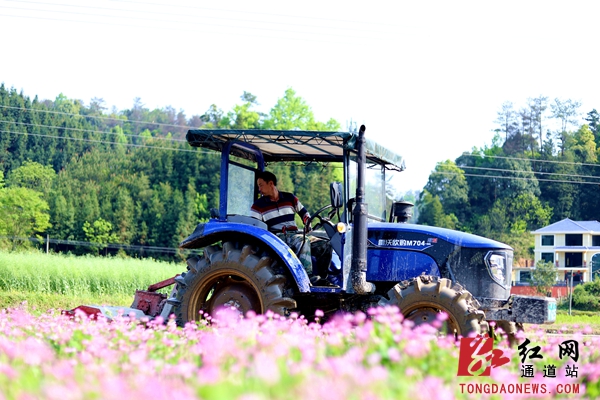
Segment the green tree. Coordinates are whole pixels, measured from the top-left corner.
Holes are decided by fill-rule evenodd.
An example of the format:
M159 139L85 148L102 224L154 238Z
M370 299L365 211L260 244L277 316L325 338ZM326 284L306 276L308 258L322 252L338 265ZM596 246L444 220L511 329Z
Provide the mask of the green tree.
M8 176L6 182L8 187L24 187L45 193L49 192L52 183L56 176L56 173L52 167L47 166L28 160L21 166L11 171Z
M448 214L454 214L460 219L464 217L467 213L469 206L468 194L469 190L464 170L460 169L452 160L447 160L437 164L434 171L430 176L428 181L424 188L433 196L437 196L443 206L444 212Z
M531 110L532 122L533 129L532 135L533 137L533 132L537 132L539 140L539 148L541 149L543 146L543 120L544 114L548 106L548 97L541 95L535 98L528 98L528 104Z
M55 99L54 104L54 108L58 111L67 114L79 114L82 106L81 102L70 99L61 92Z
M540 196L539 184L532 167L532 162L523 156L517 157L507 157L500 145L500 136L495 136L491 147L485 147L481 149L474 148L470 154L464 154L456 160L456 165L470 173L466 176L469 192L470 217L466 223L472 227L476 225L479 217L487 214L498 199L514 198L523 193L529 193L535 196Z
M600 311L600 278L596 277L593 281L584 283L583 285L578 285L574 288L572 302L573 300L573 307L578 310L585 311Z
M122 126L114 126L112 130L113 135L111 135L110 141L116 144L112 145L113 150L119 153L121 156L125 154L126 150L126 144L128 143L128 139L123 130Z
M102 99L92 98L89 106L61 94L53 100L31 100L16 91L0 85L0 104L12 107L0 110L0 128L18 133L0 136L0 165L10 188L24 186L44 191L44 198L50 206L49 212L52 225L47 231L52 237L73 240L87 240L83 227L85 221L91 223L103 217L111 223L120 243L143 244L165 247L175 247L182 234L186 236L198 217L206 219L210 208L219 205L220 158L217 153L198 151L179 141L187 132L186 124L196 127L249 129L262 127L263 119L269 118L282 126L291 121L290 129L339 130L340 123L332 119L325 122L316 121L308 104L290 89L273 109L273 118L257 112L257 97L246 91L241 97L242 102L226 114L213 104L202 117L196 115L188 120L183 112L168 106L160 109L149 110L139 98L135 98L132 109L120 111L115 108L108 112ZM302 199L313 210L328 202L328 182L342 179L321 166L314 165L302 174L299 166L284 166L276 172L286 190L294 191L296 184L317 188L323 193L307 190ZM146 143L148 147L132 147L126 145ZM188 189L190 183L201 196ZM67 137L82 140L62 140ZM86 250L78 247L75 252ZM103 116L109 118L89 118ZM162 149L168 147L176 151Z
M69 195L70 191L65 191L50 197L49 201L51 212L51 220L53 221L53 225L49 232L50 236L71 240L76 239L78 235L77 234L78 226L81 226L76 219L76 211L73 205L73 197Z
M598 157L596 144L593 132L588 125L583 125L569 137L568 150L574 153L576 160L585 163L593 163L597 162Z
M536 196L531 193L522 193L517 196L508 200L504 209L504 213L509 221L508 225L511 233L523 233L528 230L536 230L549 224L552 216L552 209L548 205L544 205Z
M531 273L531 277L529 280L530 285L534 287L539 294L544 296L548 296L550 291L552 287L556 282L556 270L552 262L544 262L543 260L539 260L536 264L535 268L532 269Z
M126 187L121 187L117 189L116 197L114 200L114 207L111 207L115 225L117 229L116 240L122 243L129 244L136 231L134 219L134 204L129 191Z
M502 104L501 109L497 113L497 118L494 122L500 127L494 131L498 133L502 132L504 135L504 139L506 143L510 137L512 137L518 128L517 115L512 102L506 102Z
M592 111L588 112L587 117L586 115L585 121L587 121L590 128L594 135L596 141L597 147L600 146L600 115L595 108Z
M310 122L314 120L314 116L310 107L299 95L298 97L293 89L289 88L285 91L284 97L278 99L277 103L270 111L269 116L265 122L265 127L269 129L279 129L283 130L300 129L305 130Z
M552 215L552 209L548 206L543 204L537 197L530 193L522 193L515 197L498 199L486 214L476 216L475 233L509 244L515 251L515 259L531 259L533 245L533 236L528 232L544 226L548 224Z
M0 235L18 237L30 237L44 232L51 226L48 203L42 199L42 193L36 191L28 188L18 187L0 188ZM13 249L18 245L14 240Z
M91 224L87 221L84 222L83 227L83 231L87 240L95 245L91 247L98 253L101 249L106 248L106 245L112 243L116 243L118 239L117 234L113 233L113 226L110 222L103 219L104 218L99 218Z
M187 187L179 212L176 230L176 237L174 238L175 246L194 231L195 228L198 223L197 204L195 201L198 197L198 194L195 189L193 184L190 182Z
M556 137L559 141L559 145L562 155L567 145L568 137L568 127L577 123L577 117L579 114L578 110L582 103L570 99L564 100L556 98L551 105L552 118L560 120L561 125L560 129L556 133Z
M206 112L201 117L203 124L202 128L211 129L216 129L222 126L224 122L222 122L224 114L223 110L219 109L215 104L212 104ZM225 121L226 123L230 121Z
M312 213L324 206L330 203L330 199L329 184L335 180L333 174L334 169L318 164L312 164L306 165L302 164L292 165L289 172L294 188L294 192L304 206Z
M244 92L241 98L244 102L243 104L234 106L233 110L229 111L220 123L220 125L234 129L256 129L261 127L261 118L265 115L253 110L253 107L259 105L255 96L248 92Z
M435 226L452 229L456 228L458 224L458 218L453 214L445 214L444 209L438 196L435 196L425 189L421 193L420 199L417 205L419 211L419 215L418 219L419 223L426 225Z
M196 193L195 206L195 210L197 217L198 215L199 222L207 222L210 217L210 211L208 205L208 201L207 196L204 192L203 194Z
M315 121L315 118L311 108L304 99L297 95L293 89L289 88L285 92L284 97L280 98L270 112L264 123L264 128L269 129L291 130L295 129L306 130L312 130L335 131L339 130L341 126L337 121L331 119L325 123Z

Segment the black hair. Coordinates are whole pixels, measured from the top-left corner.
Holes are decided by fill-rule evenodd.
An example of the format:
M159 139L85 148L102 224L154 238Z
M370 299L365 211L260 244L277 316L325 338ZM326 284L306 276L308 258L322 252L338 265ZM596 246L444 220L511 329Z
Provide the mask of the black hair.
M257 180L260 179L261 179L267 183L271 181L272 181L275 186L277 186L277 178L272 172L266 171L261 171L263 172L258 172L257 176Z

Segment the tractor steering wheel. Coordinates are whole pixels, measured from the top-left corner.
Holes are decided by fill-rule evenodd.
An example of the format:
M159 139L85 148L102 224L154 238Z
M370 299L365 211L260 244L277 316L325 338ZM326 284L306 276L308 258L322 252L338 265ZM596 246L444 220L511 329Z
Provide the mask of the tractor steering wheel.
M335 209L330 212L328 216L328 217L325 218L320 215L322 212L330 208L332 208L332 204L327 204L329 205L324 206L317 211L308 219L305 225L305 227L310 224L311 224L314 219L318 218L319 222L315 225L314 230L318 229L323 225L324 221L329 221L332 217L335 212Z

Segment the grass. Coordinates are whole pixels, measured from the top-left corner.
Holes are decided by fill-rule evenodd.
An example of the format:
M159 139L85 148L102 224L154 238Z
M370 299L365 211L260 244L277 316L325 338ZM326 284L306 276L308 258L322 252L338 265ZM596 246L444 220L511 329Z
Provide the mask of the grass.
M562 332L573 332L581 330L581 329L589 326L592 330L593 334L600 334L600 313L587 311L581 311L573 310L572 315L569 315L567 311L558 310L556 322L554 324L545 326L547 332L551 332L560 330Z
M127 295L123 294L106 295L71 296L52 293L41 293L18 291L9 290L11 291L0 291L0 309L9 308L15 308L23 303L27 304L29 310L32 314L37 315L44 313L50 310L66 310L74 308L79 305L97 305L130 306L133 300L134 292Z
M185 270L184 263L170 263L147 259L91 257L78 257L67 255L47 254L38 252L20 253L0 252L0 308L15 307L26 300L30 308L39 310L71 308L80 304L104 304L130 306L136 289L145 289L150 285L171 277Z

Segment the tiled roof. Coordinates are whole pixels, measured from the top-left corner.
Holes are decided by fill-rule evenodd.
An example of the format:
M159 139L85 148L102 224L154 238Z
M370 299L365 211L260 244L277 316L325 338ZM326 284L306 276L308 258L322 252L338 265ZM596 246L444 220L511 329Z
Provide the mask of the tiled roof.
M589 233L596 232L600 233L600 222L596 221L574 221L567 218L532 232L535 234L554 233Z

